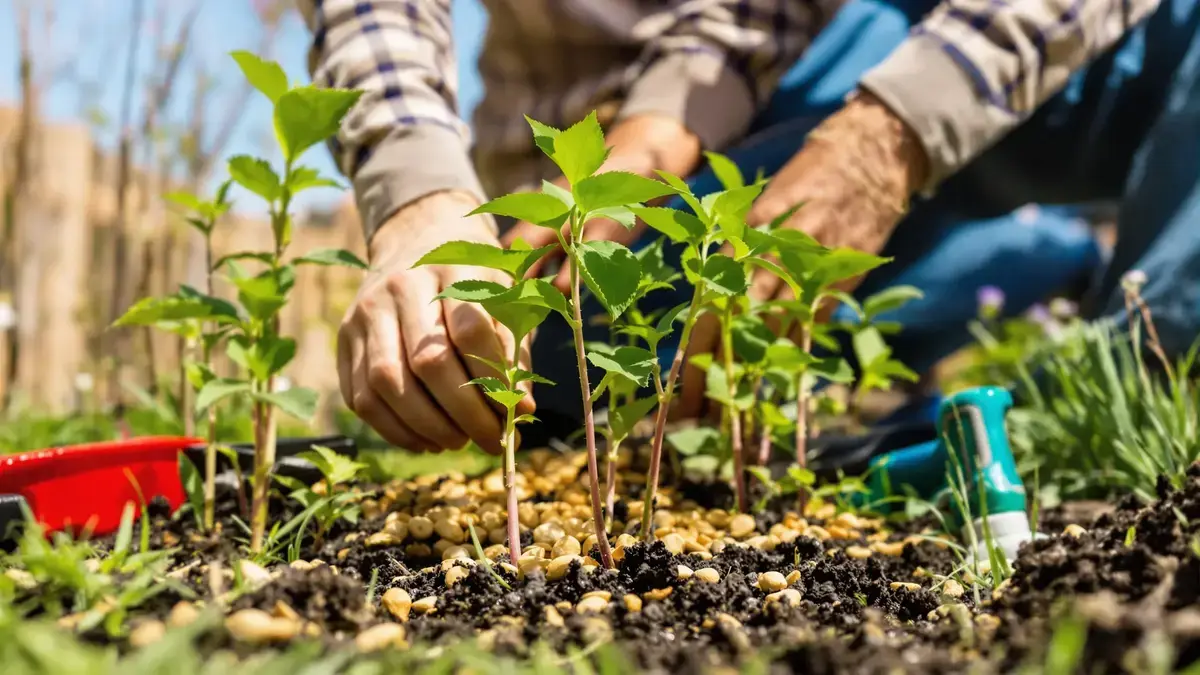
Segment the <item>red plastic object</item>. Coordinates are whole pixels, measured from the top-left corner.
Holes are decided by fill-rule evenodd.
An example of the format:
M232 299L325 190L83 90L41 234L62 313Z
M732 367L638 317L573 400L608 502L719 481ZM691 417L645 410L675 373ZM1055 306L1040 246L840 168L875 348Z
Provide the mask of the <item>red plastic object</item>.
M178 454L187 447L204 441L195 438L177 437L144 437L117 441L78 445L26 452L0 458L0 494L18 494L24 497L36 519L50 532L70 528L76 531L87 530L97 537L118 530L126 504L131 502L140 510L139 489L147 502L157 496L165 497L173 509L181 505L186 497L178 472Z

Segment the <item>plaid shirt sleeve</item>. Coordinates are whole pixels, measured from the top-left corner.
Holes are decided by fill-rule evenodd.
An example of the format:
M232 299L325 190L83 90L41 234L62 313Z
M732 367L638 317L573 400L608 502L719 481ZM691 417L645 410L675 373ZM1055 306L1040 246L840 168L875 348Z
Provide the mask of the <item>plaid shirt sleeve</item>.
M860 85L884 101L922 140L932 166L928 190L959 169L1032 114L1046 100L1064 87L1072 73L1116 43L1121 37L1155 10L1158 0L944 0L888 59L864 76Z
M403 206L425 195L442 190L463 190L484 197L468 155L470 136L456 109L456 67L451 34L450 0L299 0L298 4L313 37L308 63L315 84L322 86L359 89L365 92L330 145L343 172L351 177L368 240L384 221Z
M643 26L655 27L635 68L641 69L620 112L622 118L641 113L655 113L681 120L710 149L721 149L746 132L757 109L769 99L784 72L797 60L817 31L841 5L841 0L817 0L806 2L791 0L723 0L704 2L662 2L662 11L643 20Z

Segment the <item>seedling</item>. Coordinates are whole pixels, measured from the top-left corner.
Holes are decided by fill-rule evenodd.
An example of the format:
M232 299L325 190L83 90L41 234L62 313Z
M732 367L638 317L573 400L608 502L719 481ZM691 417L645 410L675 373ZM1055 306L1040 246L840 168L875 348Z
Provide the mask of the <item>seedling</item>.
M626 172L599 172L609 153L595 112L581 122L563 131L529 119L537 146L556 163L571 186L567 190L545 181L542 192L511 194L494 199L472 212L507 216L554 229L568 259L571 281L571 299L562 298L546 280L520 280L532 264L552 247L530 251L527 247L507 251L486 245L450 242L428 254L418 264L467 264L506 270L515 281L511 288L483 281L459 282L446 289L442 296L482 303L486 311L512 331L518 345L552 310L560 313L572 329L579 372L593 518L602 563L607 569L613 566L601 499L593 405L615 377L645 385L653 370L654 352L626 346L607 354L585 351L580 290L582 281L614 321L633 305L642 286L643 273L639 259L627 248L612 241L585 241L585 225L594 218L611 218L631 228L634 223L634 212L644 202L673 193L671 186ZM509 411L505 435L506 477L514 472L513 410L524 394L516 388L520 378L531 379L509 364L489 364L506 379L480 378L474 382ZM516 500L515 485L509 485L509 545L515 562L517 554ZM588 361L606 373L594 391L589 384Z
M205 365L188 374L198 389L196 408L201 412L232 396L248 396L252 400L255 445L250 548L255 555L263 550L270 472L274 464L277 421L276 408L305 421L316 411L317 392L298 387L276 392L276 378L296 354L296 341L281 335L279 316L294 285L297 265L342 265L365 270L368 266L348 251L330 249L311 252L288 263L284 260L292 235L291 201L301 191L321 187L338 187L338 183L297 162L304 152L334 134L362 92L290 85L281 66L244 51L232 54L248 81L272 103L275 133L283 158L283 172L277 172L267 160L241 155L232 157L227 164L232 181L263 199L268 206L274 243L272 250L261 252L236 252L214 263L209 270L227 269L230 282L237 288L237 307L225 301L184 288L177 296L139 303L118 323L159 325L165 321L207 320L221 327L228 356L248 373L248 378L219 378ZM237 262L251 260L264 268L260 273L246 273ZM216 464L210 443L209 463Z
M275 480L289 489L291 498L301 504L306 510L317 505L311 515L316 526L314 546L319 547L332 526L341 519L352 524L358 522L361 512L361 506L351 493L345 492L344 485L354 480L367 466L322 446L313 446L311 450L301 452L296 456L315 464L322 476L321 485L323 489L319 490L299 480L284 476L274 476ZM297 533L298 537L303 536L306 526Z

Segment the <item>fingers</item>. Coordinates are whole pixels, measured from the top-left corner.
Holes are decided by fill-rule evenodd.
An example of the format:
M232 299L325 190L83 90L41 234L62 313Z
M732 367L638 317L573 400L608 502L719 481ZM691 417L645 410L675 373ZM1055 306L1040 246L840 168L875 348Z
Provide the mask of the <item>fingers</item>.
M448 333L442 302L429 302L439 292L439 277L432 275L414 275L389 280L389 291L395 299L400 313L400 329L408 366L432 396L436 406L430 402L429 409L445 413L440 418L448 421L453 432L445 430L433 439L441 441L443 448L452 449L462 447L468 437L489 452L500 452L501 428L496 414L478 388L468 385L469 379L456 347ZM470 339L477 343L482 342L480 328L471 327Z
M539 248L551 244L558 244L557 233L553 229L536 225L526 222L521 222L508 231L501 239L501 243L505 248L510 247L516 239L521 239L534 248ZM561 248L557 248L538 260L526 273L526 278L535 278L543 275L551 262L562 259L564 253Z
M690 364L691 358L698 354L713 353L719 342L720 334L719 318L714 314L707 312L700 316L694 328L685 354L682 374L683 386L678 399L678 404L672 415L679 419L688 419L698 417L703 411L705 402L706 372Z
M370 364L367 357L367 323L376 319L395 322L395 312L385 312L386 316L373 315L360 305L356 305L342 325L338 335L338 353L339 383L345 404L386 440L390 443L404 449L417 452L434 449L433 443L415 432L397 417L394 411L371 387Z

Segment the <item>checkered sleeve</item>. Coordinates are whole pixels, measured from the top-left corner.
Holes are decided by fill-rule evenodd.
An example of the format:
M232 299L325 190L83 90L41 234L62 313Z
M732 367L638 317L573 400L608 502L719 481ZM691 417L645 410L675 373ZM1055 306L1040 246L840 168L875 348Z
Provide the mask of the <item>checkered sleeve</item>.
M808 3L791 0L711 0L699 2L662 1L663 10L643 22L643 26L656 28L648 39L638 66L642 72L637 76L621 112L622 117L652 112L678 119L710 149L721 149L746 132L757 109L769 99L784 72L797 60L817 30L830 18L841 0L816 0Z
M1064 87L1072 73L1116 43L1120 38L1154 11L1160 0L944 0L885 61L864 76L859 84L885 102L922 140L930 161L931 173L926 189L932 189L1031 115L1046 100Z
M316 85L364 90L364 94L330 145L341 170L352 178L359 209L368 240L383 222L406 204L439 190L464 190L483 199L483 193L468 156L469 132L457 113L455 61L451 33L450 0L299 0L299 7L313 35L308 65Z

